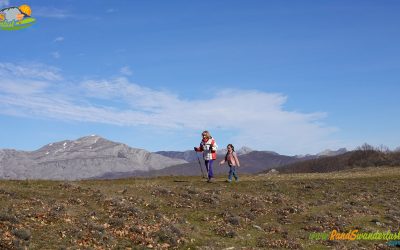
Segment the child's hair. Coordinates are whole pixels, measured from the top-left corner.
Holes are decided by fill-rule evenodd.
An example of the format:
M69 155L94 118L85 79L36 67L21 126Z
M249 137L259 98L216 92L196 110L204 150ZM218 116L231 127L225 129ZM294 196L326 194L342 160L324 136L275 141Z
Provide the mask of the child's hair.
M202 135L207 135L205 136L209 139L213 138L212 137L209 131L206 130L202 132Z
M232 144L228 144L227 147L231 147L232 148L232 152L234 152L234 146ZM229 151L227 151L225 157L225 161L229 160L227 158L229 154Z
M227 147L231 147L233 152L234 150L235 152L234 147L232 144L228 144Z

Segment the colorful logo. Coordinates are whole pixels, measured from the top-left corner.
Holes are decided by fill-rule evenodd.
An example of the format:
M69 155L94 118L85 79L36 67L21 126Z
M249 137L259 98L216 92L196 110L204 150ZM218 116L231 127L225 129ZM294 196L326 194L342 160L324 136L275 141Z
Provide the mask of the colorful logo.
M30 26L36 21L35 18L31 17L32 12L30 6L26 5L22 5L18 7L11 7L5 8L0 10L0 28L4 30L17 30L26 28Z
M358 240L385 240L390 242L390 244L400 244L400 231L396 232L386 231L388 232L367 232L363 233L358 230L351 230L347 232L338 232L337 230L333 230L330 232L314 232L310 233L309 238L311 240L347 240L351 241Z

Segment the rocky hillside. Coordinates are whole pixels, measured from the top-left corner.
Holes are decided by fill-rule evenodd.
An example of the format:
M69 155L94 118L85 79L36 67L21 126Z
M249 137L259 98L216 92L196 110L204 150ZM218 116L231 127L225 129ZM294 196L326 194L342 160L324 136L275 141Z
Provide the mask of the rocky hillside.
M143 171L155 170L178 164L186 163L185 160L169 158L158 154L154 154L142 149L136 149L123 144L110 141L98 136L88 136L73 141L67 140L46 145L38 150L29 152L12 150L0 150L0 178L5 179L65 179L70 180L91 178L104 175L105 173L120 172Z

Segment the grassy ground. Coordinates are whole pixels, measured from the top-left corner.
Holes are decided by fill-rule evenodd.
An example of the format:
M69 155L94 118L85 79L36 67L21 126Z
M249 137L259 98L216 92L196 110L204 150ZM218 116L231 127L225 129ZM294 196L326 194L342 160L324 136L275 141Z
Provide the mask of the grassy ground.
M371 168L324 174L299 174L242 176L239 183L225 183L225 176L218 177L214 183L207 183L199 177L167 177L148 179L132 179L101 181L60 182L52 181L0 181L0 249L168 249L172 248L187 249L269 249L273 248L308 249L388 249L387 241L310 240L309 236L311 232L330 232L334 230L345 233L357 229L361 232L399 232L400 218L400 205L398 192L400 184L400 168Z

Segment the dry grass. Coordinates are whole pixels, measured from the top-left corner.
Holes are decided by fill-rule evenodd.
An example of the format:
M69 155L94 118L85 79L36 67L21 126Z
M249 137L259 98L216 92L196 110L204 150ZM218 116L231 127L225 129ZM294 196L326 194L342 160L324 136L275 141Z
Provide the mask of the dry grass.
M398 188L400 184L400 167L350 170L334 173L242 176L239 183L225 183L222 176L214 183L207 183L199 177L165 177L149 179L131 179L104 181L59 182L53 181L0 181L0 249L146 249L150 248L161 249L177 248L182 249L257 249L261 248L318 249L330 248L343 249L386 249L386 241L337 241L309 240L310 232L328 232L335 229L345 233L354 228L364 232L382 231L399 231L400 219Z

